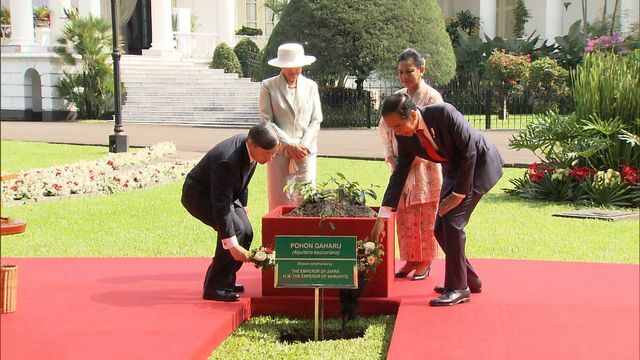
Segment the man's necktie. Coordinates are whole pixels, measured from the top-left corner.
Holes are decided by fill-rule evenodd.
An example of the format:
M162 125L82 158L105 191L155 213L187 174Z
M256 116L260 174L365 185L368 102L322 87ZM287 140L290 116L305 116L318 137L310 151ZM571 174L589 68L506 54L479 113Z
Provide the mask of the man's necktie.
M418 129L416 133L421 140L426 152L430 159L434 161L441 162L447 161L446 159L439 155L437 151L437 147L431 137L427 137L422 130Z

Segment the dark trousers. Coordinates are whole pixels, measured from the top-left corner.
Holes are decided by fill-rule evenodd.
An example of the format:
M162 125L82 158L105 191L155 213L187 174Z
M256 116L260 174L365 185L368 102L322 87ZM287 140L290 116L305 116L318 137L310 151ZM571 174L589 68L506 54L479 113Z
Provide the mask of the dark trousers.
M465 227L473 211L483 195L475 192L471 191L459 205L453 209L443 217L437 216L434 231L437 240L445 254L445 279L444 286L448 289L452 289L457 290L464 289L468 286L477 287L481 287L481 282L477 274L466 256L465 250L466 238ZM441 194L442 199L452 193L455 180L444 178Z
M212 293L216 290L230 288L236 283L236 273L241 267L243 263L235 260L231 255L230 251L223 248L220 235L218 233L216 244L216 251L205 277L203 289L205 293ZM208 189L197 185L187 179L183 187L182 200L183 205L191 215L197 218L217 231L218 228L212 215L212 206L210 202L210 197ZM232 218L236 236L240 245L246 249L249 249L253 238L253 230L245 211L242 207L236 204L233 208Z

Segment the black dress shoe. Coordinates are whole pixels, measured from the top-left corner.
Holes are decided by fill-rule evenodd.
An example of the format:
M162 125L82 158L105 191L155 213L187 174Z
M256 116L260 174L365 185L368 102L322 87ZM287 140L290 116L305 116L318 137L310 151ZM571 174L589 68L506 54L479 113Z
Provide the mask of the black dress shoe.
M395 273L394 277L397 278L406 278L408 276L409 272L401 271L399 271Z
M204 293L203 295L203 299L206 300L212 300L217 301L230 302L239 301L240 298L239 295L233 292L226 290L220 289L222 290L216 290L212 293Z
M465 303L470 301L470 292L469 288L461 290L446 290L440 297L430 300L430 306L450 306Z
M443 286L439 285L434 287L434 292L441 294L443 294L446 290L447 289ZM471 293L481 293L482 291L482 287L473 287L469 286L470 292Z
M242 293L245 291L245 287L241 284L235 284L230 288L225 289L225 290L236 293Z
M430 266L421 274L414 273L413 277L412 275L412 280L414 281L423 280L430 276L429 275L431 267Z

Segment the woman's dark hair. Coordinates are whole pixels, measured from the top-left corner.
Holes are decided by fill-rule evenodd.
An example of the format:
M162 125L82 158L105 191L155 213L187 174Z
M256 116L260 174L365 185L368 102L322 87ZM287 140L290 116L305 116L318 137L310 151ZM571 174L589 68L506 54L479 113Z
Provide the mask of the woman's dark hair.
M248 138L252 140L253 144L263 149L268 150L272 149L279 144L279 139L277 131L275 129L273 124L269 123L261 123L252 127L249 131Z
M424 61L423 58L419 52L412 48L406 48L399 54L397 59L397 63L399 63L403 61L411 60L412 61L414 66L419 67L424 65Z
M388 114L393 113L397 113L404 119L408 118L411 111L417 109L416 103L412 100L411 96L404 92L399 93L395 93L389 96L383 101L382 106L381 114L383 117Z

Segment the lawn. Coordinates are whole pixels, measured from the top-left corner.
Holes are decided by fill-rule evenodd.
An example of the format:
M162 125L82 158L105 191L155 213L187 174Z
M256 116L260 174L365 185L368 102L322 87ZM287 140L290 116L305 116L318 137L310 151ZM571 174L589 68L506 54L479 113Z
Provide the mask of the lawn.
M33 257L102 257L119 256L134 257L145 256L210 257L215 250L214 232L187 213L180 204L181 182L106 196L87 196L60 200L54 199L18 206L4 206L2 215L26 220L28 224L26 233L4 238L0 245L2 256ZM468 238L467 253L472 258L499 258L628 263L637 264L639 260L638 233L638 221L608 222L596 220L582 220L553 217L554 213L575 209L574 205L525 200L507 195L501 190L510 186L508 179L521 176L523 169L505 169L505 175L478 206L467 229ZM354 160L321 158L318 164L318 180L322 181L339 171L364 186L378 185L379 199L370 201L370 205L378 205L388 177L388 166L381 161ZM267 212L266 175L264 166L259 166L250 187L249 204L250 219L255 228L254 247L261 242L261 217ZM106 152L106 148L94 147L78 147L74 159L98 157ZM46 150L46 146L67 147L60 145L33 144L39 154L58 154L59 150ZM58 162L60 157L52 156L47 164L45 155L41 155L37 166L47 166ZM23 146L22 153L25 163L37 156L28 156L28 151ZM2 154L2 168L5 168L5 150ZM142 215L146 221L138 221Z
M70 164L82 160L94 160L106 155L108 151L107 147L94 146L72 145L66 145L60 144L54 145L45 143L4 140L0 142L1 166L1 174L16 173L23 170L46 167L54 165Z

